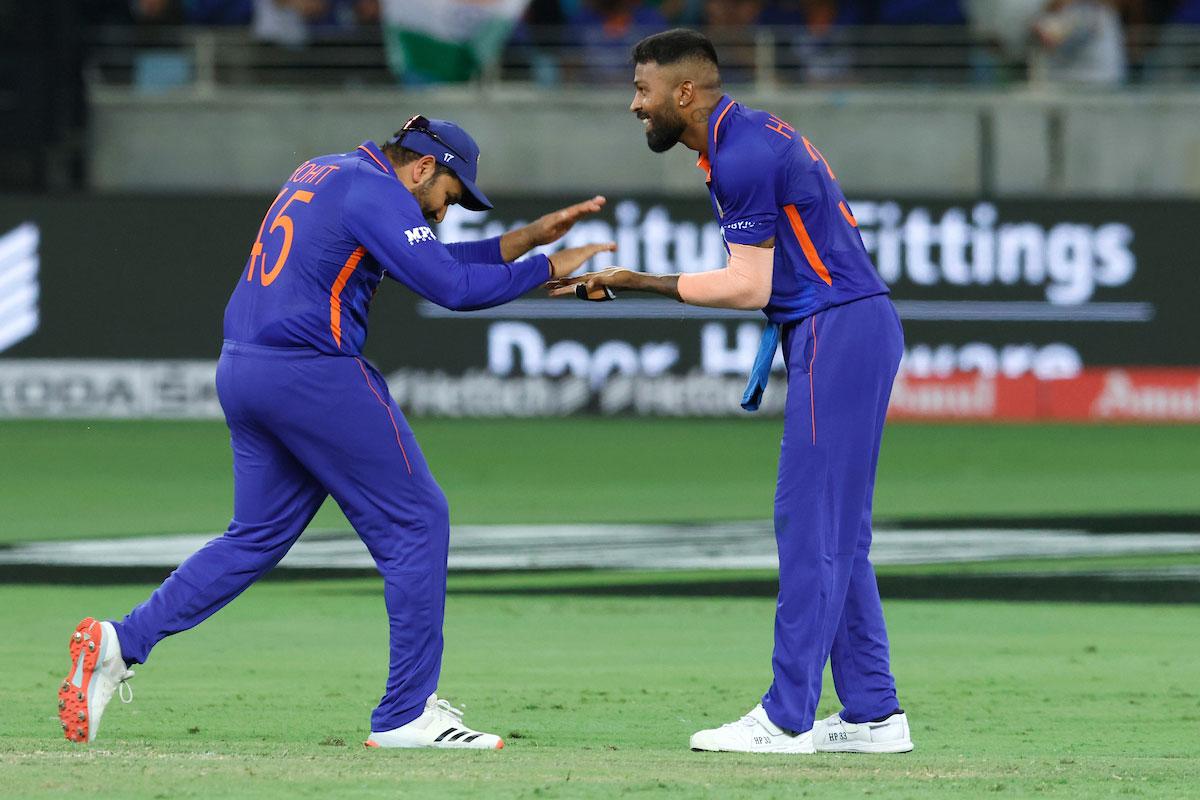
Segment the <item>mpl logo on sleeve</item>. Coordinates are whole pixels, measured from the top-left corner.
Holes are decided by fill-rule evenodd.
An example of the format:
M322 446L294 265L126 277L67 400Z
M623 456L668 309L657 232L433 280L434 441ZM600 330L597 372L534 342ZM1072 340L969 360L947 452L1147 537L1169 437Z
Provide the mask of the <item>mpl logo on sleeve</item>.
M34 223L25 223L0 236L0 352L31 336L37 329L40 321L38 308L39 286L37 279L39 266L38 248L40 241L40 231Z
M431 228L427 226L422 226L404 231L410 246L427 241L436 240L436 236Z

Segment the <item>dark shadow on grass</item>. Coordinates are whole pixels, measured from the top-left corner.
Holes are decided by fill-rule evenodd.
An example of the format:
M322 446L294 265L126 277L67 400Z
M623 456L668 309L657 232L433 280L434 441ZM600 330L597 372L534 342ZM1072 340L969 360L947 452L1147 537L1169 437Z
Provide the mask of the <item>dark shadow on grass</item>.
M1200 603L1200 582L1183 579L1139 579L1135 576L1081 573L1076 575L1041 575L1019 574L947 576L943 574L882 576L878 578L881 595L886 599L923 599L1149 603ZM702 581L629 583L617 585L560 585L498 588L480 587L451 588L450 593L462 595L549 595L663 597L775 597L778 582L773 579L707 580Z
M1062 530L1079 531L1094 534L1141 533L1200 533L1200 513L1165 513L1141 514L1068 515L1004 516L973 516L934 518L877 519L873 526L878 530L950 530L973 529L1027 530Z
M983 600L1148 603L1200 603L1200 581L1183 577L1166 577L1127 571L1042 574L1020 573L946 575L942 574L881 575L878 579L881 595L886 599ZM465 596L707 597L775 597L778 582L772 577L725 579L717 576L694 580L653 579L604 583L594 580L598 572L586 573L590 579L550 572L457 572L453 576L473 579L473 585L456 586L452 577L449 594ZM92 585L155 584L167 577L169 569L139 567L88 568L22 565L0 567L0 583ZM323 581L379 577L374 571L355 569L276 569L264 579L272 581ZM380 594L382 586L375 585L329 586L323 590L338 594Z

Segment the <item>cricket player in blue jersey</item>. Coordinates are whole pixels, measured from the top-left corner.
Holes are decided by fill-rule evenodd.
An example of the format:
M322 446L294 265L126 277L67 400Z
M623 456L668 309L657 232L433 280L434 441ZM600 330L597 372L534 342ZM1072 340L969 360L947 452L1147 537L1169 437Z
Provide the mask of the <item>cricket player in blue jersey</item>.
M453 203L478 211L493 207L476 183L479 148L467 133L452 122L415 117L382 147L368 141L348 153L315 157L292 172L265 214L224 315L224 343L217 368L217 391L230 429L234 471L234 515L227 532L185 560L146 601L120 621L82 620L70 639L72 666L59 690L59 711L66 738L79 742L93 741L105 707L117 690L126 701L131 665L145 662L152 648L165 637L192 628L223 607L281 560L330 494L335 499L371 553L381 574L390 626L390 670L383 697L372 715L368 747L503 748L501 737L467 728L459 711L436 695L441 664L449 527L448 506L405 419L379 372L361 356L370 303L385 275L442 307L464 311L501 305L554 278L569 275L596 253L616 249L610 242L516 260L534 247L557 240L580 218L601 209L602 196L547 215L528 226L482 242L442 245L431 228Z
M889 395L903 350L901 323L859 237L856 221L829 164L811 142L781 118L740 105L722 92L717 55L710 41L696 32L677 30L651 36L636 45L633 113L643 121L650 149L662 153L679 142L697 152L728 251L727 267L703 273L660 276L615 269L554 283L552 293L602 301L623 290L654 292L693 305L763 310L768 322L743 406L757 408L781 336L788 377L784 430L779 461L774 517L780 569L772 684L758 705L738 721L692 735L693 750L788 753L837 752L904 752L913 749L907 719L899 705L889 662L889 646L875 575L869 558L873 485ZM827 659L844 710L824 721L814 720Z

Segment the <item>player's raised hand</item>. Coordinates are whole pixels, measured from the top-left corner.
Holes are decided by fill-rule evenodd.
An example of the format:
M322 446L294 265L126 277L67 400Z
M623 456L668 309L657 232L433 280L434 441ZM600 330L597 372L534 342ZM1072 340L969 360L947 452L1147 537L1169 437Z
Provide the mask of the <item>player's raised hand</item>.
M557 240L567 233L575 223L584 217L600 211L606 202L606 197L598 195L590 199L558 210L545 215L529 224L527 228L532 246L539 246L549 244Z
M586 216L598 212L604 205L607 199L598 195L590 199L558 210L545 215L525 226L505 233L500 239L501 253L504 261L514 261L536 247L555 242L571 229L576 222Z
M561 280L574 272L586 262L597 254L604 252L615 252L617 248L616 244L612 242L593 244L561 250L549 256L554 281Z

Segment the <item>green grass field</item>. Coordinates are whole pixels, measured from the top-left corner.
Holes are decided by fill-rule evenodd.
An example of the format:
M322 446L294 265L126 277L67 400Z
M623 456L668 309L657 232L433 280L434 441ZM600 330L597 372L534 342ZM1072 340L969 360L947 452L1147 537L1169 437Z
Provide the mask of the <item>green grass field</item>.
M761 757L691 753L685 745L692 730L732 720L753 705L769 683L773 603L768 597L683 595L676 585L770 580L763 571L648 572L451 575L441 692L467 709L467 723L505 735L508 746L499 753L381 752L360 747L386 670L386 628L379 580L263 581L198 629L164 642L134 680L135 702L109 707L98 743L84 748L62 740L54 707L55 689L68 667L67 638L80 616L121 616L154 586L0 585L4 678L0 685L0 797L33 798L97 791L126 798L230 797L604 798L623 797L737 798L1192 797L1198 784L1200 606L885 600L901 699L912 719L916 752L899 756ZM764 520L770 516L779 423L771 420L693 421L588 420L548 421L416 420L414 427L459 523ZM957 517L1200 512L1200 427L954 426L896 425L887 431L876 501L877 517L901 520ZM0 541L221 531L230 515L229 454L225 429L218 423L2 422L0 431ZM887 567L880 574L929 576L1196 566L1200 555L1154 555ZM326 505L315 526L346 528L337 508ZM828 678L820 714L839 707Z
M435 474L449 496L454 523L627 522L770 519L781 422L774 420L590 420L415 420L415 430ZM893 425L886 431L875 504L877 518L1200 511L1200 426L1085 426L1051 425L955 426ZM0 495L0 541L224 530L231 510L230 456L225 426L214 422L0 422ZM320 529L347 526L336 506L328 503L313 524Z
M685 745L693 729L727 721L748 710L769 682L772 600L726 598L521 596L486 591L488 578L470 577L473 594L450 591L442 693L467 707L467 722L506 735L508 747L499 753L373 752L360 747L384 677L385 625L378 581L261 583L200 628L163 643L134 679L135 703L109 707L98 743L84 748L62 740L54 710L54 692L68 665L66 642L75 620L85 613L118 614L145 595L147 585L71 592L61 587L0 587L6 667L1 691L0 762L5 797L60 797L84 791L123 797L681 797L1193 797L1200 775L1194 732L1200 722L1195 666L1200 660L1197 607L1079 606L969 602L892 602L887 607L901 697L911 716L917 751L899 756L762 757L691 753ZM821 713L838 709L829 681Z

